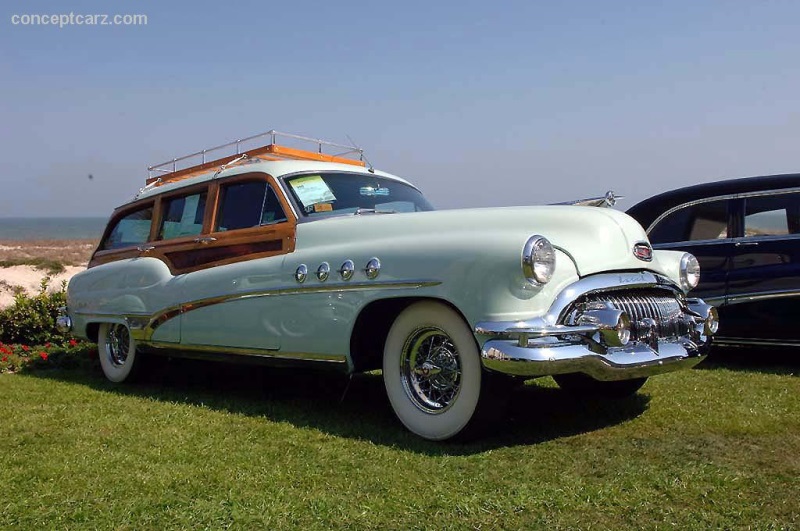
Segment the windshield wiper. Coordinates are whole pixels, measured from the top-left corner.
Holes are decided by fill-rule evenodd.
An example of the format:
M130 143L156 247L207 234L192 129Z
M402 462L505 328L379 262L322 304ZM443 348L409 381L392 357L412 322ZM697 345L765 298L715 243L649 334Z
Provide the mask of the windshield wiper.
M378 210L374 208L364 208L359 207L352 215L375 214L393 214L397 212L393 210Z

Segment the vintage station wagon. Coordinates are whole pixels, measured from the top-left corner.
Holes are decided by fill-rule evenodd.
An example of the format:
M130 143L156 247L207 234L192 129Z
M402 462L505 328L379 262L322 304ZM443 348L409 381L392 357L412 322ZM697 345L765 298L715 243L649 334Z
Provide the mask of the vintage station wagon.
M642 227L623 212L586 206L549 206L436 211L417 188L401 178L371 169L357 148L336 156L322 152L337 145L315 140L315 152L276 143L278 139L311 140L272 131L246 140L267 137L271 143L239 153L243 141L235 142L236 154L205 162L209 149L149 169L162 173L151 177L133 200L115 210L87 270L70 280L67 306L59 325L99 344L103 371L115 383L133 378L145 355L197 356L333 368L350 373L382 369L386 390L397 417L411 431L427 439L441 440L469 432L480 421L497 413L488 404L508 390L507 379L527 379L550 375L566 390L597 396L625 396L636 392L650 375L693 366L701 360L718 323L714 308L686 294L699 282L698 263L690 253L652 250ZM200 164L182 169L177 166L194 157Z

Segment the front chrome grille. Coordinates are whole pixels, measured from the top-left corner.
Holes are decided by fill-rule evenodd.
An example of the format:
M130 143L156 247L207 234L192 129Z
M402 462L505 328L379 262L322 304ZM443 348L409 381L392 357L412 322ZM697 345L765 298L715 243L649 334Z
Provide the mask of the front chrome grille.
M587 295L573 307L570 318L576 320L583 311L601 306L609 306L627 313L631 321L632 340L636 340L646 337L649 323L655 322L656 332L659 338L674 338L688 333L688 328L682 317L683 313L679 302L672 292L661 289L635 289L591 294Z

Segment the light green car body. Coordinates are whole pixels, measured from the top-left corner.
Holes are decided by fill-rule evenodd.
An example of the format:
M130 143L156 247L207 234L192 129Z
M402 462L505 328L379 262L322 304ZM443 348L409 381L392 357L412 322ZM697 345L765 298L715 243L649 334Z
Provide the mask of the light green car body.
M630 216L612 209L581 206L535 206L454 210L384 215L346 215L297 224L294 252L278 256L253 259L174 276L158 258L138 257L97 266L73 276L68 289L68 312L75 335L92 338L92 326L101 323L125 323L141 346L197 352L218 352L265 359L312 361L350 372L364 368L352 356L353 335L358 322L378 302L393 299L428 299L445 302L463 316L481 348L497 334L481 332L481 323L530 322L545 318L556 300L578 281L598 275L618 275L620 288L649 273L681 292L680 252L654 251L650 262L635 257L633 247L648 240L644 231ZM523 274L521 252L527 240L534 234L546 237L556 249L556 267L551 281L543 285L532 284ZM323 163L263 162L225 171L218 179L260 170L277 178L299 170L367 172L363 169ZM381 262L378 277L369 279L364 268L373 257ZM355 264L355 275L345 281L338 269L349 259ZM323 281L314 274L322 263L330 264L330 277ZM309 269L306 280L300 284L294 274L302 263ZM181 183L143 192L152 195L180 187Z

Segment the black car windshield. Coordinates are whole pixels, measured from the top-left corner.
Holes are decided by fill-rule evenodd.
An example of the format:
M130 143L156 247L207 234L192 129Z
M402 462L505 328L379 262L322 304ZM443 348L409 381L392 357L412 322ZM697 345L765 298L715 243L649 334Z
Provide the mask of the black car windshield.
M432 206L418 190L411 186L394 180L373 175L349 173L316 173L288 177L284 179L287 188L300 208L303 216L307 218L325 217L348 214L354 215L428 211L433 210Z

